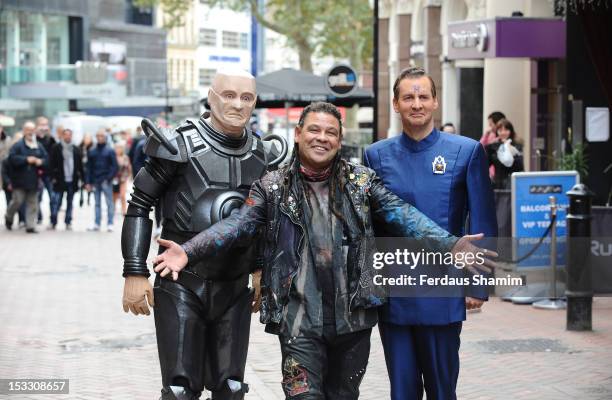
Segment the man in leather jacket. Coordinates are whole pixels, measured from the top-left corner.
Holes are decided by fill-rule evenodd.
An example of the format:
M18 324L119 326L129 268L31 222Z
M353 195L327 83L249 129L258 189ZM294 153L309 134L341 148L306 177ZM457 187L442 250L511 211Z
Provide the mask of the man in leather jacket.
M184 266L214 256L221 256L248 242L261 227L265 230L261 320L268 331L279 335L282 357L283 389L287 399L357 399L369 354L371 329L377 322L377 307L385 301L382 288L373 283L374 267L370 261L375 250L373 221L385 224L394 235L419 238L428 249L446 252L476 252L480 250L470 243L480 235L457 238L442 229L428 218L387 190L373 171L363 166L347 162L339 157L342 129L340 112L330 103L314 103L304 109L295 132L296 145L291 162L284 168L267 174L253 185L244 206L236 213L181 245L170 241L159 241L167 249L155 259L155 271L180 279Z
M148 135L144 149L149 158L134 180L134 189L122 230L123 275L125 279L123 308L137 314L149 314L148 302L154 309L156 332L163 386L161 399L199 399L204 387L211 391L213 400L241 400L249 388L243 381L248 345L252 295L248 288L249 275L256 267L255 246L245 245L233 253L190 264L177 281L156 277L153 289L147 279L150 275L146 263L153 224L149 217L150 209L161 199L163 226L161 237L183 243L223 218L242 205L252 183L282 160L271 143L262 141L245 128L256 102L255 81L252 75L239 71L225 72L216 74L209 92L210 114L196 120L188 120L174 130L159 130L148 120L143 120L143 131ZM258 291L258 272L254 272L254 282Z

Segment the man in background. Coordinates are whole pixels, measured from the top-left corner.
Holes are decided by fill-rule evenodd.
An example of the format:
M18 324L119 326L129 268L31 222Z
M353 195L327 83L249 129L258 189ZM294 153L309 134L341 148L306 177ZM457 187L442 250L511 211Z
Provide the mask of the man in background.
M56 144L56 140L52 137L48 119L43 116L39 116L36 120L36 126L35 130L36 134L36 140L44 149L48 156L51 152L52 147ZM43 186L39 188L38 195L38 223L42 223L42 208L40 205L45 188L49 198L49 206L50 214L52 214L55 207L56 197L50 178L46 171L42 171L41 179ZM53 228L52 224L48 227L51 229Z
M112 195L112 180L118 172L118 166L114 149L107 144L107 134L104 129L100 129L96 134L96 145L89 151L87 169L86 189L94 192L95 206L95 221L93 226L88 230L95 231L99 231L101 224L101 216L102 212L101 208L102 194L104 196L107 207L107 230L111 233L114 229L114 207Z
M26 233L37 233L35 226L36 218L38 211L38 187L39 177L47 166L48 162L48 158L47 153L42 145L38 143L35 133L35 124L31 121L26 121L22 127L23 139L13 145L10 150L9 155L9 165L11 174L12 198L5 216L5 225L8 230L12 229L14 216L25 201L26 207Z
M64 129L60 136L60 141L53 146L50 155L50 163L49 174L51 178L56 198L51 215L51 227L55 230L57 223L57 216L63 200L64 193L66 193L66 199L67 203L65 217L66 230L72 230L72 215L74 194L79 189L79 181L84 178L82 160L82 156L79 148L72 143L72 138L73 132L69 129Z

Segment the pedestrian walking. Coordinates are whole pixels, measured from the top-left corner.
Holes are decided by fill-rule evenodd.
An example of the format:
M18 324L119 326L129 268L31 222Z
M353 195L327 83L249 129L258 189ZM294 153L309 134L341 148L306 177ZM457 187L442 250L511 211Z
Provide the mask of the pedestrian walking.
M66 209L64 222L66 226L66 230L72 230L72 216L74 195L78 189L80 183L84 177L84 173L80 149L72 143L73 132L69 129L64 129L59 142L53 146L50 156L50 161L49 174L51 178L56 197L55 207L52 211L51 218L51 223L52 229L56 228L58 215L63 199L65 192L66 196Z
M35 226L36 218L38 211L38 192L40 176L42 176L44 170L48 165L48 158L47 153L42 145L38 143L35 133L36 125L31 121L26 121L22 127L23 139L12 146L9 153L9 157L12 191L12 198L7 210L5 217L5 224L8 230L12 229L14 214L18 212L24 201L26 205L26 232L31 233L37 233Z
M37 142L43 147L48 156L51 152L52 147L56 144L56 140L52 137L48 119L43 116L39 116L36 120L36 127L35 129ZM39 189L38 196L38 223L42 223L43 217L41 204L44 190L46 190L49 200L49 204L50 216L55 208L56 198L55 192L53 188L49 174L44 169L41 176L42 185ZM52 229L52 224L48 227Z
M126 193L128 181L132 175L132 169L129 157L125 152L125 146L124 142L119 142L114 145L118 168L117 174L113 180L113 202L115 205L118 199L120 203L122 215L125 216L127 209Z
M8 154L6 156L0 165L0 170L2 177L2 188L5 194L5 198L7 207L7 209L12 199L13 188L12 179L12 170ZM18 211L18 215L19 227L25 226L25 201ZM16 132L10 140L8 150L12 147L18 142L24 138L22 132Z
M5 191L5 196L7 196L7 206L10 201L8 198L9 195L6 192L5 186L7 186L4 181L5 172L4 172L2 167L4 160L8 158L9 150L11 146L11 141L4 129L4 128L0 123L0 188Z
M88 230L95 231L99 231L101 225L102 203L102 196L104 196L107 208L107 230L111 233L114 229L114 209L112 189L112 180L117 175L118 167L115 152L107 143L107 134L104 129L100 129L96 134L96 145L88 152L86 188L88 192L93 191L95 203L95 220L94 225Z
M83 137L82 141L79 145L80 152L82 156L82 163L85 173L87 173L88 161L88 154L93 146L93 142L92 135L86 132ZM80 187L80 194L79 205L82 207L84 203L84 195L83 191L85 184ZM91 191L86 191L86 197L87 195L86 203L88 207L90 204Z

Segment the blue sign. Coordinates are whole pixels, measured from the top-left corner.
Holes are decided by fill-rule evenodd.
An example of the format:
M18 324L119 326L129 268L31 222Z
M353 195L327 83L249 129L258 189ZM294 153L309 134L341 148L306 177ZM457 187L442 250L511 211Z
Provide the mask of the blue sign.
M512 174L512 179L513 259L517 259L528 253L536 245L551 223L550 202L549 197L554 196L557 206L556 230L557 238L557 266L565 266L566 218L566 213L569 206L569 200L566 194L579 180L578 172L572 171L547 171L545 172L525 172ZM530 268L551 267L550 248L551 239L550 232L540 247L531 256L520 262L517 266Z
M240 62L240 57L236 56L224 56L214 55L210 55L209 57L209 61L229 62L238 63Z

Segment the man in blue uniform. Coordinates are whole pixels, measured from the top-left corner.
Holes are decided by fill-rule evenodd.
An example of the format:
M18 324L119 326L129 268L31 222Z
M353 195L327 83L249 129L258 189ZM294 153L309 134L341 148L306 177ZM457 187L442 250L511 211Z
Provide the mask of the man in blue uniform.
M376 171L387 188L418 209L453 235L462 236L465 230L470 234L484 233L487 238L497 236L496 215L485 152L479 142L462 136L443 133L434 128L433 112L438 106L434 81L420 68L409 68L400 74L393 87L393 107L402 119L403 134L375 143L366 150L365 163ZM487 287L467 287L468 297L456 297L391 297L388 304L382 308L379 324L391 386L392 400L422 399L424 388L428 399L456 399L456 386L459 370L459 351L462 322L466 317L466 309L479 309L487 298Z

